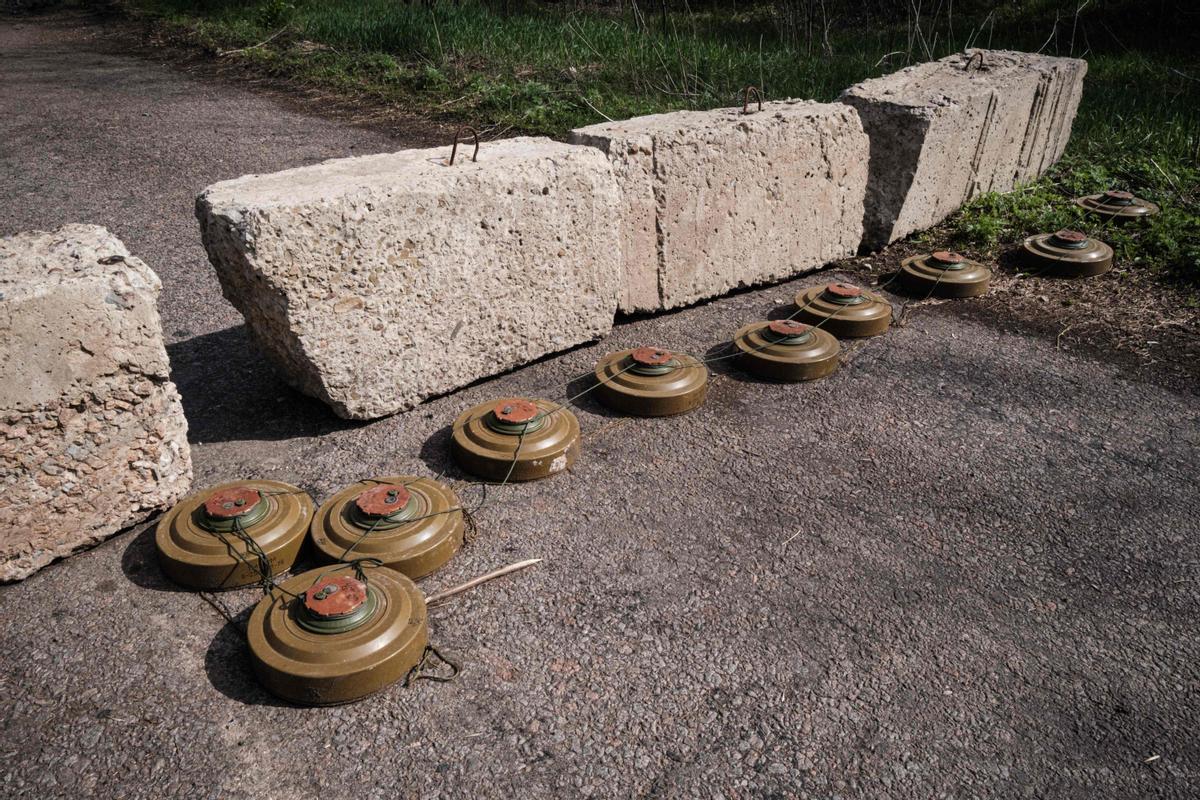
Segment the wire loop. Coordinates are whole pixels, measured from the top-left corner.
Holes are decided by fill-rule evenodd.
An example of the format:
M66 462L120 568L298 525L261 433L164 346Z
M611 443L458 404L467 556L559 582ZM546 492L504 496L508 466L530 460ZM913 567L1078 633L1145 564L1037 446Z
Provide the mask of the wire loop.
M757 111L761 112L763 108L763 101L761 93L757 86L749 85L744 88L742 92L743 103L742 114L747 114L754 113L749 111L749 105L751 93L753 93L757 101Z
M461 671L459 664L446 657L431 644L427 644L418 663L411 668L404 679L403 686L408 687L418 680L428 680L436 682L451 682ZM449 667L451 671L448 675L438 675L425 672L429 665L430 656L434 657L445 665Z
M448 162L448 166L453 166L455 159L460 139L464 131L468 132L472 135L474 143L474 148L471 161L476 163L479 150L480 143L478 131L473 127L463 125L456 131L452 147L452 151Z

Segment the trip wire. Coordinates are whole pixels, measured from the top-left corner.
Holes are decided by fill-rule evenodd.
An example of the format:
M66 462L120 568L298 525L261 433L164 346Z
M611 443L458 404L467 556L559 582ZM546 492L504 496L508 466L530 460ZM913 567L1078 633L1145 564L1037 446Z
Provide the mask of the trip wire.
M467 489L478 485L482 490L479 500L473 507L469 508L461 504L447 509L433 512L406 520L404 524L409 524L435 517L458 512L462 512L466 515L472 515L479 512L486 505L488 497L488 491L491 485L487 482L481 481L468 484ZM528 427L534 423L537 417L524 424L507 471L503 479L495 486L502 487L509 483L519 459L520 453L523 447ZM377 520L345 549L338 559L341 562L345 562L348 555L375 530L381 520ZM417 478L403 485L407 488L421 478ZM438 477L444 474L444 470Z
M634 368L636 364L630 364L608 377L597 376L593 370L567 380L568 384L580 379L592 376L596 379L592 385L556 404L552 409L546 410L526 423L526 429L531 425L560 411L584 396L609 383L617 377ZM738 356L745 351L738 351L733 353L696 360L697 364L679 364L671 368L674 371L691 369ZM480 485L485 488L480 501L469 513L476 513L484 507L487 499L487 482L469 483L465 488ZM783 319L791 320L803 312L816 301L816 296ZM842 313L840 309L813 325L809 326L810 330L818 329ZM520 442L509 468L509 472L501 486L507 483L517 462L520 446ZM900 278L899 270L886 281L878 285L875 289L884 289ZM932 295L943 276L939 275L938 279L925 299ZM756 352L770 346L772 342L753 348L750 352ZM433 516L460 509L449 509L426 516ZM469 424L472 420L466 420L463 425Z
M477 486L481 488L480 497L470 509L462 504L406 520L406 524L457 512L473 516L487 506L490 486L503 487L509 483L514 472L530 426L557 413L576 401L635 367L634 363L605 378L597 376L592 370L570 379L568 383L591 376L597 378L592 385L545 410L524 424L521 431L505 476L497 485L484 481L469 482L463 489L468 490ZM228 542L227 546L236 558L259 574L264 594L271 594L276 588L294 600L302 597L275 584L271 577L269 559L259 545L242 527L235 517L233 532L258 563L253 563ZM347 561L347 557L376 529L381 520L377 520L338 556L338 565L328 572L352 566L360 580L367 581L362 565L380 566L382 562L373 558L354 559ZM746 352L739 350L732 353L696 360L696 364L679 364L672 367L673 371L690 369L735 357ZM841 314L840 309L815 324L808 326L810 330L818 329ZM815 297L783 319L793 320L815 302ZM884 289L900 277L899 270L875 289ZM943 271L922 301L932 296L944 276ZM263 492L267 495L299 493L297 491ZM900 317L913 300L909 300L901 305ZM767 343L747 352L757 352L771 345ZM406 488L421 479L417 478L404 484ZM363 482L382 483L377 479L367 479ZM445 472L444 468L434 480L440 480ZM423 665L428 653L428 649L419 666ZM463 425L474 421L468 418ZM728 346L737 348L731 341Z
M417 680L429 680L437 682L448 682L454 679L460 671L459 664L446 657L431 644L427 644L418 663L411 668L404 679L403 686L407 687ZM434 675L425 673L431 655L450 667L451 671L449 675Z

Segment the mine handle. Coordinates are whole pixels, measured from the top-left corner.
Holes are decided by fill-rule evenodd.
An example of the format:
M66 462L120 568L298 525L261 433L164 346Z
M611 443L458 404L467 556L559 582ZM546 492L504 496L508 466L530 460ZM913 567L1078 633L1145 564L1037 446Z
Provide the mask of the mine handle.
M461 137L464 132L468 132L473 136L474 144L474 149L471 161L476 163L480 144L478 131L472 127L468 126L462 126L456 131L452 147L452 151L448 162L448 166L453 166L455 159L459 142Z
M979 63L977 69L984 69L984 58L982 50L977 50L970 55L967 61L964 65L964 71L968 70L975 59L978 55Z
M754 86L746 86L742 93L743 103L742 114L750 114L749 108L750 96L753 91L757 101L757 111L762 111L763 105L762 95L759 89Z

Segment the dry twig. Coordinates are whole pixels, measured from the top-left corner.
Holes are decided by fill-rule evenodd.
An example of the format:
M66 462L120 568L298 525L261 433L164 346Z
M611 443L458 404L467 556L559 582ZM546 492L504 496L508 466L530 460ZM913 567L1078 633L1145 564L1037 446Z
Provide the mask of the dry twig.
M229 50L222 51L218 51L218 56L222 57L259 48L271 42L290 28L286 25L261 42L251 46Z

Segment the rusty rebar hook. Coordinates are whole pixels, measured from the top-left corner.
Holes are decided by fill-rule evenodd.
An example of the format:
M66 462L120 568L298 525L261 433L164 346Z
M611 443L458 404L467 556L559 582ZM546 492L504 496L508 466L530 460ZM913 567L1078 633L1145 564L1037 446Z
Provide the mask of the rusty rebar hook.
M448 162L448 166L453 166L455 159L459 142L464 131L468 132L473 136L474 144L474 149L471 161L476 163L480 144L478 131L470 126L462 126L456 131L452 147L452 151Z
M963 68L965 72L970 69L970 66L976 57L977 55L979 59L979 64L976 70L981 70L985 67L983 52L982 50L977 50L970 55Z
M742 92L743 102L742 114L749 114L749 104L751 92L754 94L757 100L757 111L761 112L763 107L763 101L761 91L756 87L751 85L744 88Z

